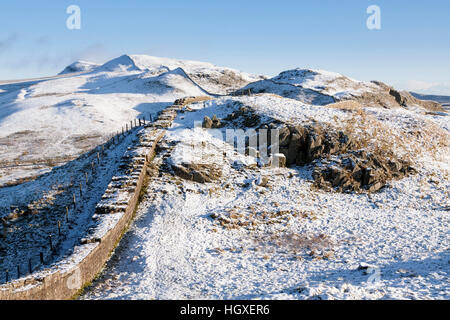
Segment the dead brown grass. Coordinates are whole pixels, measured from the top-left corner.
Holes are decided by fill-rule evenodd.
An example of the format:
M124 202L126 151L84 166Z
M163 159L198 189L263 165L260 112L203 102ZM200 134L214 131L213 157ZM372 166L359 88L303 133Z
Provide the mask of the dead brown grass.
M442 148L448 148L450 145L450 135L432 121L416 121L409 124L408 129L397 128L395 129L385 124L374 116L369 114L362 109L358 109L353 111L352 117L343 123L343 130L345 134L355 138L354 143L354 147L366 150L375 154L394 159L400 158L404 160L412 162L420 154L426 152L433 156L438 154Z
M268 257L269 253L280 252L284 252L293 256L298 259L302 259L305 254L315 259L329 259L333 258L336 244L328 235L322 233L318 234L299 234L291 231L287 232L274 233L267 235L254 237L257 245L257 250L264 253L264 257Z

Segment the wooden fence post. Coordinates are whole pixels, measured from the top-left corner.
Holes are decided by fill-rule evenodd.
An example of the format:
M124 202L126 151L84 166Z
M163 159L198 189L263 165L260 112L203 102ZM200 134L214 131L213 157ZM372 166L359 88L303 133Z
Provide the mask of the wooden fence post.
M48 235L49 242L51 251L53 251L53 250L52 235Z

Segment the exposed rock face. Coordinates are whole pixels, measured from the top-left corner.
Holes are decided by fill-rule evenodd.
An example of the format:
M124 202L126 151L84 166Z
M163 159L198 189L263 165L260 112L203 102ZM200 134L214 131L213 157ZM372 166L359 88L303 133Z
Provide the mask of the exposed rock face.
M230 114L224 119L221 121L229 124L233 124L236 127L254 127L260 124L260 116L252 111L249 107L245 106L242 105L237 111L233 112Z
M295 126L284 126L280 128L280 152L286 156L286 165L304 165L311 162L316 159L324 157L328 155L346 151L351 146L351 139L342 132L322 132L322 128L309 126L305 127L299 125Z
M213 182L211 181L216 180L222 176L222 171L220 167L210 164L184 164L182 165L172 165L172 169L174 170L175 175L176 175L183 179L188 180L194 181L200 183Z
M441 104L433 101L427 101L418 99L412 96L409 92L405 91L398 91L391 87L381 82L376 81L372 81L373 84L377 85L377 90L370 92L364 92L360 95L357 95L351 98L359 102L364 106L371 106L388 108L403 107L418 106L426 109L432 111L444 111Z
M329 159L325 159L317 162L314 169L313 176L316 186L321 188L328 189L332 186L336 191L347 192L360 191L365 190L371 192L375 192L381 189L389 180L403 177L415 171L407 162L400 160L395 160L387 159L381 156L368 153L361 151L355 151Z
M286 157L283 155L285 154L277 153L275 154L273 154L272 157L270 165L278 167L286 167Z
M277 121L261 124L259 115L253 113L250 107L241 106L239 109L222 120L222 124L260 129L267 129L267 143L272 145L270 129L278 129L279 137L279 153L272 154L269 165L278 164L279 167L296 165L300 166L312 163L314 167L313 178L317 187L327 189L333 188L337 191L344 192L362 191L375 192L384 187L389 180L401 178L415 171L408 162L397 159L393 156L388 157L387 154L371 153L359 149L358 137L354 137L340 131L311 124L305 125L297 125L281 124ZM361 106L358 102L353 101L349 103L345 102L336 103L335 108L357 108ZM213 121L205 116L204 124L213 126L214 122L221 123L216 117ZM252 150L252 156L259 154L258 150ZM246 153L250 154L251 147L247 147ZM258 135L265 131L256 130Z
M400 178L415 171L408 162L395 159L389 159L382 155L377 155L360 150L354 151L353 139L341 131L336 132L324 130L318 127L306 126L299 126L285 126L280 128L280 152L286 156L286 165L304 165L312 162L315 166L313 177L317 187L328 189L332 187L341 192L346 192L366 190L370 192L375 192L384 187L387 181L394 178Z
M212 128L213 122L208 116L205 116L202 124L202 127L208 129Z
M214 115L212 119L207 116L205 116L202 124L202 127L207 129L214 128L219 128L221 127L221 123L219 119L218 119L216 115Z

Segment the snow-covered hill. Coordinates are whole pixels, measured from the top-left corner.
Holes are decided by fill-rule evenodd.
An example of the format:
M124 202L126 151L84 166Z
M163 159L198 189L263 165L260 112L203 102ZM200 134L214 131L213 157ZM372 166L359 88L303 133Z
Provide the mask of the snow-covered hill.
M266 79L251 83L236 92L238 94L245 94L246 92L259 93L270 93L297 100L310 104L319 105L324 105L344 100L355 100L360 102L366 106L375 106L391 108L410 106L417 106L426 108L432 110L440 110L440 104L429 101L425 102L417 99L407 92L400 92L389 86L379 81L365 82L352 79L338 73L321 70L301 69L294 69L282 72L278 75L270 79Z
M138 117L149 117L179 98L197 95L224 94L261 78L232 69L219 67L208 63L160 58L142 55L123 55L100 66L92 63L78 61L65 68L61 76L49 79L0 85L0 185L43 172L53 165L64 163L105 140L107 136L118 131L129 121Z
M60 75L65 74L75 73L82 72L86 72L94 70L95 68L99 66L100 65L95 63L84 61L79 60L73 63L66 67L63 71L59 73Z

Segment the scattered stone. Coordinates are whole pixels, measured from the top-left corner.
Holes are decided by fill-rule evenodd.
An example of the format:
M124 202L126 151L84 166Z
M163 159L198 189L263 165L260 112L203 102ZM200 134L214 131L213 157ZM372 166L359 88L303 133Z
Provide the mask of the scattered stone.
M222 176L222 170L217 166L213 164L184 164L180 165L172 165L173 173L183 179L188 180L194 181L200 183L206 183L211 182L218 179Z
M418 275L412 271L405 269L399 269L398 268L397 273L399 273L401 277L417 277Z
M215 114L211 120L212 122L212 128L220 128L221 124L220 120L218 119L216 115Z
M236 170L240 170L245 166L243 162L240 160L234 160L231 166L232 166L232 168Z
M269 180L267 176L259 176L255 183L258 186L263 187L267 187Z
M101 238L82 238L80 242L82 244L87 244L94 243L98 242L99 243L101 242Z
M207 116L205 116L202 124L202 127L208 129L212 128L213 124L213 121Z
M275 167L286 167L286 158L284 154L280 153L277 153L272 155L270 163L270 166Z

